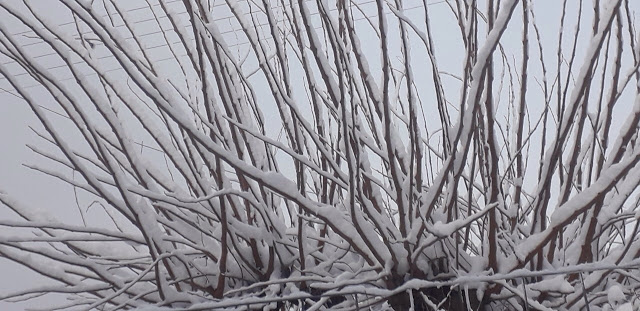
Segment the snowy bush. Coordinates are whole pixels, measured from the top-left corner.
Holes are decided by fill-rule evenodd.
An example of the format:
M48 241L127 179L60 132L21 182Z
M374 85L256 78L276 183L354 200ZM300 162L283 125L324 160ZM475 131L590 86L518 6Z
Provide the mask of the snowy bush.
M15 228L15 235L0 237L0 255L58 283L0 295L2 301L44 293L66 293L71 298L60 308L81 310L166 309L212 310L392 309L399 310L535 310L578 309L633 310L640 266L639 218L640 146L636 143L640 116L640 62L633 1L433 1L276 1L196 0L100 1L58 0L70 23L61 25L40 2L0 2L3 20L26 27L39 48L31 48L3 22L0 27L1 74L42 123L35 130L42 141L30 147L44 159L28 166L70 186L79 199L73 220L50 207L36 210L8 193L0 192L1 206L14 212L22 220L0 220L2 227ZM7 62L21 67L19 75Z

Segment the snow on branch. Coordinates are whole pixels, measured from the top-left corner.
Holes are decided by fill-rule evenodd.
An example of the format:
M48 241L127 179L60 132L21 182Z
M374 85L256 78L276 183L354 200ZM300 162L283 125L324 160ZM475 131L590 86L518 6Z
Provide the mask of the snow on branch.
M26 0L24 6L0 1L0 82L27 105L40 124L37 143L24 142L43 161L24 165L67 186L75 207L52 201L46 208L29 206L20 198L0 191L0 206L17 218L0 219L0 256L53 280L54 284L0 293L1 301L27 300L44 294L63 293L72 297L60 309L275 310L361 309L544 310L639 306L640 269L639 217L640 151L637 143L640 114L638 42L634 32L637 4L629 0L595 1L589 11L582 2L541 3L526 0L442 1L168 0L104 1L53 0L72 22L60 23L38 2ZM11 24L22 25L29 40L11 30ZM541 16L546 10L559 12L558 18Z

